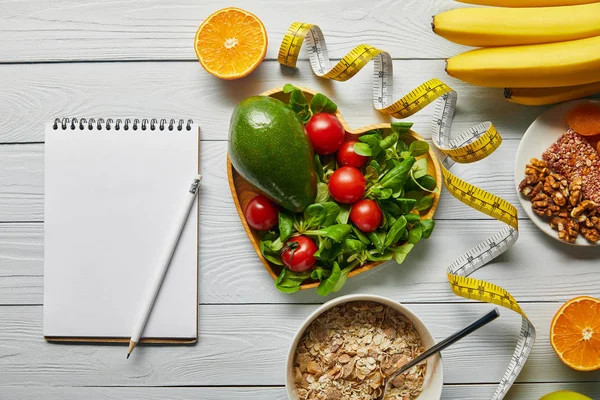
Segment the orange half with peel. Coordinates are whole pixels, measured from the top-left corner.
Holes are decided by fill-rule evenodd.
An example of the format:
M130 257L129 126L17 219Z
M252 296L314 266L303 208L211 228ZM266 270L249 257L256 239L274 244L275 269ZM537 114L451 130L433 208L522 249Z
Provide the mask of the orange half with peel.
M584 296L580 296L566 302L558 311L552 321L550 332L550 340L553 348L563 363L576 370L583 371L590 371L600 369L600 299Z
M205 70L218 78L229 80L245 77L255 69L265 57L268 41L266 30L262 22L254 15L244 10L237 8L225 8L212 14L201 24L196 33L194 45L197 57Z

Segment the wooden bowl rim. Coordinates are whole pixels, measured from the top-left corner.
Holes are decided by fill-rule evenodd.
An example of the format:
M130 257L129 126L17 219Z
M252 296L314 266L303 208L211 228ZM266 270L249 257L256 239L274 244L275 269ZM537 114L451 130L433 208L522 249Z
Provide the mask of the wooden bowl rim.
M257 254L268 272L274 280L279 276L273 270L270 264L263 255L258 245L252 236L252 229L248 224L244 216L244 212L241 208L241 204L238 196L234 178L234 169L228 154L226 156L228 180L233 199L241 221L247 235ZM433 218L438 205L442 189L442 173L440 164L431 145L428 154L435 171L435 176L437 184L437 191L433 196L433 204L427 213L420 218L425 219ZM358 136L371 130L380 129L390 129L390 123L382 123L367 125L357 129L349 127L338 109L335 114L342 124L347 133L353 136ZM351 271L347 277L351 277L367 271L385 262L379 261L365 264ZM259 95L272 97L273 95L283 93L282 86L265 91ZM320 282L313 282L300 284L300 290L304 290L314 288L318 286ZM425 139L411 129L408 135L415 139L424 141ZM318 93L303 87L297 87L302 91L313 96Z

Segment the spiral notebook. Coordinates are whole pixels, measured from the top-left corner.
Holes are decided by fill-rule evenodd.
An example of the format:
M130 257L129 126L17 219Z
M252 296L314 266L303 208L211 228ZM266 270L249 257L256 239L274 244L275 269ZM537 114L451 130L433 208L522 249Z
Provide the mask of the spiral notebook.
M58 119L45 126L45 212L44 235L44 336L47 340L107 342L127 341L160 255L168 241L167 236L193 176L199 172L199 127L191 121L96 119ZM197 337L198 283L198 210L190 214L142 337L142 342L194 342Z

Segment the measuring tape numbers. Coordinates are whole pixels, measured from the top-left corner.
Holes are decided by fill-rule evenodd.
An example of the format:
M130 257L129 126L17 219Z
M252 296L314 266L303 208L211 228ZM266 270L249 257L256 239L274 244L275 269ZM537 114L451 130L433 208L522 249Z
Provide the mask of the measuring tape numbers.
M493 396L493 400L503 399L521 371L531 351L536 335L535 328L512 295L504 289L492 283L470 277L473 273L510 248L518 238L518 216L516 208L503 199L460 179L449 171L455 163L469 163L476 162L490 155L500 146L502 139L490 121L481 123L467 130L455 139L451 139L450 132L458 94L438 79L431 79L411 91L397 101L393 101L393 62L389 53L366 44L359 45L334 64L330 61L323 34L318 26L294 21L285 34L278 55L278 63L295 69L301 46L305 44L313 71L317 76L338 81L347 81L372 60L374 65L373 84L373 106L379 111L400 119L407 118L431 104L435 105L432 124L432 140L441 163L444 184L449 193L468 206L500 221L505 224L504 228L455 260L447 269L448 280L454 293L464 298L491 303L507 308L521 315L522 324L516 348L509 364Z

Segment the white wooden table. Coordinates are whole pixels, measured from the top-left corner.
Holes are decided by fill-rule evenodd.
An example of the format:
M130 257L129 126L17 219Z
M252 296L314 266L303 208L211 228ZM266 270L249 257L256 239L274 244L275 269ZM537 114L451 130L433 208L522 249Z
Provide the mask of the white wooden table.
M459 4L444 0L381 1L343 0L292 2L281 0L254 1L180 0L174 1L138 0L134 2L50 0L2 0L0 10L0 399L102 399L106 398L157 399L284 399L284 362L291 339L302 320L324 300L312 290L291 295L279 294L254 252L240 224L226 183L225 158L230 111L242 99L288 82L322 91L335 100L350 125L360 126L387 119L371 107L371 66L347 83L326 82L313 76L304 52L297 71L282 68L275 62L279 43L288 24L297 20L319 24L325 32L332 57L339 58L357 44L368 43L388 50L394 58L395 84L405 91L432 77L440 77L460 93L455 127L458 131L484 120L492 120L505 139L500 149L485 161L459 168L462 177L518 205L513 182L513 160L520 136L543 108L527 108L503 101L501 91L472 87L445 76L443 59L464 49L430 33L430 16ZM44 150L43 124L52 117L191 117L202 124L201 166L205 179L201 192L199 342L193 346L141 346L132 359L126 360L123 346L47 344L42 337ZM510 399L534 399L557 389L572 389L600 399L600 373L580 373L563 366L550 347L548 335L550 321L562 302L577 295L600 295L599 250L573 248L549 239L521 215L521 238L511 250L476 275L506 288L518 299L538 329L538 339L528 363L511 392ZM468 208L444 192L436 217L437 227L429 241L420 243L403 266L390 263L350 280L338 295L364 292L387 296L413 307L439 340L477 317L491 306L455 297L446 281L445 268L454 258L496 231L502 225ZM227 5L236 5L255 13L265 22L270 41L266 61L248 78L230 83L208 75L197 62L192 44L197 27L208 14ZM444 352L445 372L444 399L489 399L510 360L520 325L518 316L505 310L501 319ZM415 130L427 136L431 109L414 116Z

